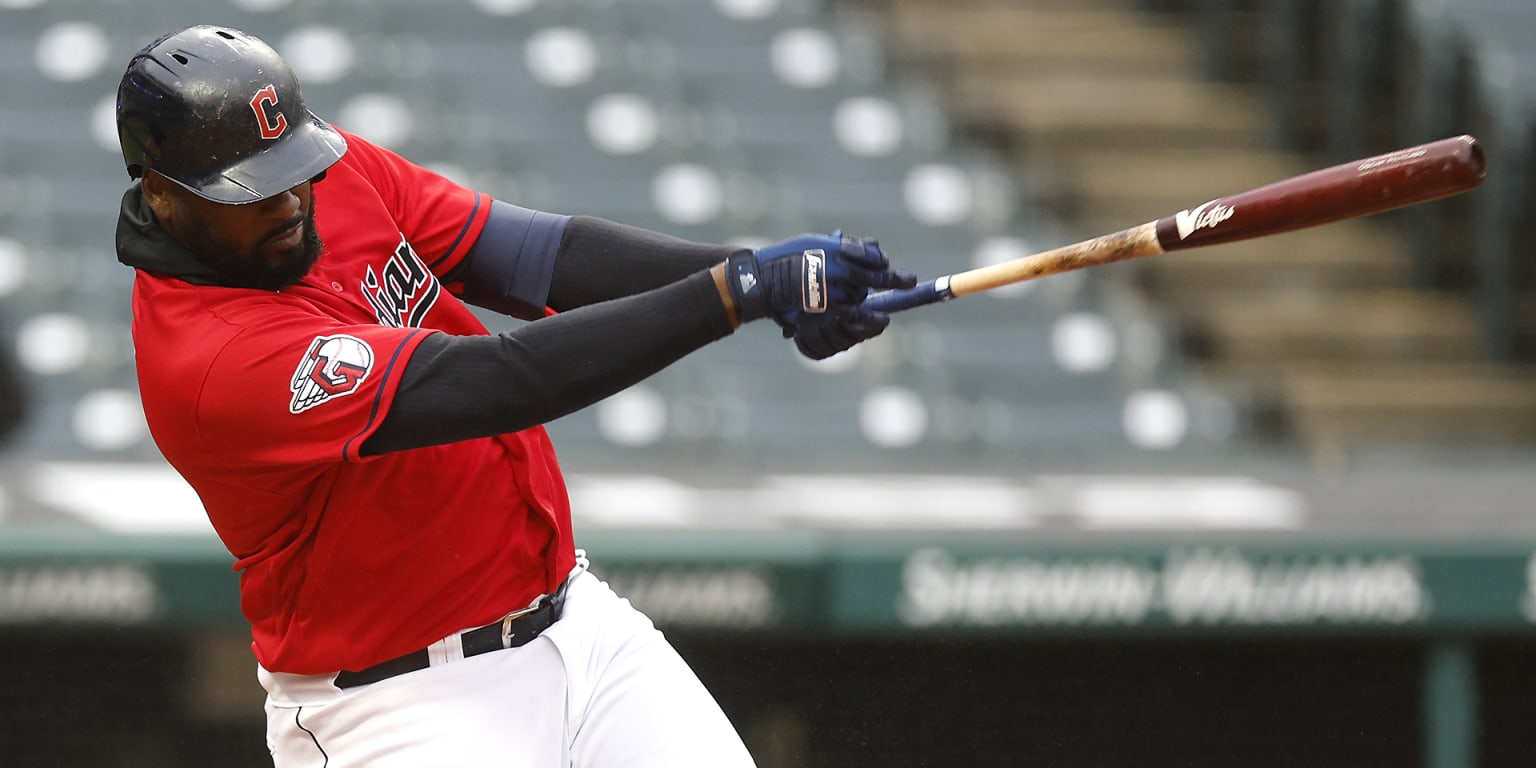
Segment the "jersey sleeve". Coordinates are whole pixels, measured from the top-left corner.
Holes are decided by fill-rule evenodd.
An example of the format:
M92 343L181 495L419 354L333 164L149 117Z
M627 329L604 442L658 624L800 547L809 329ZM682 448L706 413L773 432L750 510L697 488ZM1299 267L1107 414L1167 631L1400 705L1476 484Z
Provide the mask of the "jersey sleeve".
M300 317L246 327L217 351L210 362L195 402L198 437L208 454L240 467L280 466L362 460L360 447L382 422L399 387L400 377L413 351L433 331L372 325L341 325L322 317Z
M411 162L397 154L353 134L342 131L353 163L369 180L378 191L411 246L438 278L444 277L461 263L478 238L491 212L493 198L462 186L431 170Z

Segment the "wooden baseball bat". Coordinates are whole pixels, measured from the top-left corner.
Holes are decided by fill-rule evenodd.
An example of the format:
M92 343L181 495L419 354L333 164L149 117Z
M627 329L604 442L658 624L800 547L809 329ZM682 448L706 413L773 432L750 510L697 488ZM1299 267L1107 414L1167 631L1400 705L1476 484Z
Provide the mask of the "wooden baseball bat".
M1165 252L1236 242L1369 215L1462 193L1480 185L1486 174L1486 162L1477 139L1466 134L1322 169L1214 200L1135 227L1001 263L947 275L919 283L916 287L872 293L862 306L884 312L899 311L1044 276Z

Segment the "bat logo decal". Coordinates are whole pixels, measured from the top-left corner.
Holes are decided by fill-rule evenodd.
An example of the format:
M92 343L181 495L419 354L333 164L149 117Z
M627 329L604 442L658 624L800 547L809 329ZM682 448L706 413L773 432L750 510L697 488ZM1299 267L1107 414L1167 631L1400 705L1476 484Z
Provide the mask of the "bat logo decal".
M1222 205L1213 200L1199 206L1192 210L1186 209L1175 214L1175 222L1180 240L1186 240L1195 230L1213 228L1232 217L1235 211L1233 207Z
M293 396L290 406L290 413L298 414L329 400L354 393L370 372L373 361L373 354L370 346L360 339L347 335L319 336L314 339L294 373L290 386Z

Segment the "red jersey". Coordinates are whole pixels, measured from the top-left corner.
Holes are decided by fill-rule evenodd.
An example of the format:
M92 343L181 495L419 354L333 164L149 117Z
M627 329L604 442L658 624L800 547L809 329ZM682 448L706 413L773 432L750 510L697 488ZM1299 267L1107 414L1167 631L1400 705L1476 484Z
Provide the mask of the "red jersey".
M252 625L255 655L271 671L310 674L359 669L416 650L459 629L487 623L553 589L575 565L568 499L553 449L543 429L365 457L358 450L388 413L407 359L429 333L487 334L485 327L439 280L461 261L485 224L491 201L351 134L347 152L313 188L316 225L326 250L302 282L278 292L200 285L138 269L133 293L133 329L141 394L152 435L164 455L197 492L240 574L242 612Z

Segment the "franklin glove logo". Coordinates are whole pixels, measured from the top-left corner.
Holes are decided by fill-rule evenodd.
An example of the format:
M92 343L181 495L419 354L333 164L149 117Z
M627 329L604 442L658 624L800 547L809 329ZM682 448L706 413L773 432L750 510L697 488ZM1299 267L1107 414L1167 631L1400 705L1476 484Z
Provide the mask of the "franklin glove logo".
M350 335L316 336L294 374L291 384L293 398L290 404L290 413L298 414L331 399L348 395L356 391L369 374L373 360L372 350L366 342Z
M824 313L827 308L825 273L825 252L821 249L803 251L803 310L808 313Z

